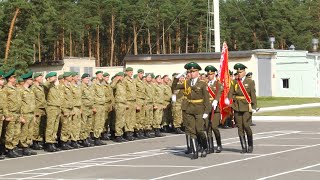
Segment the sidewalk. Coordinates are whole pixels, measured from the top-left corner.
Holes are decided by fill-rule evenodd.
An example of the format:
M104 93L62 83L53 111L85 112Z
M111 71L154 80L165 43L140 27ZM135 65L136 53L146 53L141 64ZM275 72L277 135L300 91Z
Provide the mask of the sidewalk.
M320 116L259 116L259 113L264 112L280 111L284 110L295 109L303 108L320 107L320 103L311 103L307 104L293 105L284 106L280 106L270 107L260 108L260 110L256 113L254 113L253 117L253 121L266 121L271 122L269 121L276 122L290 122L309 121L320 121Z

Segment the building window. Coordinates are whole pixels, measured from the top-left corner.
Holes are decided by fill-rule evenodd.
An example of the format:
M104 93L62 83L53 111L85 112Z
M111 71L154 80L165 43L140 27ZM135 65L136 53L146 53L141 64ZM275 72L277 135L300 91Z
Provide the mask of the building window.
M70 71L73 72L77 72L81 77L80 72L80 68L78 67L70 67Z
M289 88L289 78L285 78L287 79L282 79L282 82L283 88Z
M92 78L93 72L93 68L91 67L84 67L84 73L88 73Z

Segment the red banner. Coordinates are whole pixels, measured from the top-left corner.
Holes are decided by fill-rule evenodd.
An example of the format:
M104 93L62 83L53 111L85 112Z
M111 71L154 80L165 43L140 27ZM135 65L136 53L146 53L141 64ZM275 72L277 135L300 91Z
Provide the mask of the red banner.
M228 60L228 47L226 43L227 42L224 42L220 60L220 65L219 78L224 88L219 103L221 115L221 124L224 124L227 117L231 116L232 113L231 108L232 107L228 106L225 102L225 99L228 98L229 88L230 90L231 76L229 75ZM232 103L230 99L230 104Z

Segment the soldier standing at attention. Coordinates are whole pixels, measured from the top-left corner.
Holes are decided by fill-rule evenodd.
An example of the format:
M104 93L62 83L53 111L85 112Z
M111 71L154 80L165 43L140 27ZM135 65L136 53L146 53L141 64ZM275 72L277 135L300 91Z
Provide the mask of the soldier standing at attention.
M246 75L246 78L251 79L252 79L253 72L252 74L252 72L248 72ZM250 126L255 126L257 125L252 122L252 114L254 113L251 112L250 122ZM252 80L253 82L255 81L253 80Z
M113 84L115 84L115 118L116 116L115 123L115 142L126 142L127 140L122 137L124 133L126 119L126 114L129 108L128 105L126 97L126 87L123 81L124 72L120 72L118 73L117 73L115 78Z
M178 89L173 91L172 101L172 105L173 123L174 129L176 134L183 134L185 133L181 130L181 126L183 121L182 108L181 110L182 104L182 102L184 98L183 90L182 89ZM183 85L182 84L184 83L185 79L184 75L179 78L179 82L177 84ZM188 142L190 139L191 138L188 138ZM176 73L175 75L177 75Z
M57 135L61 113L61 100L63 99L63 95L60 89L57 79L57 73L53 72L49 72L45 77L47 81L44 87L46 96L47 104L47 110L46 108L47 116L47 121L45 135L45 141L47 145L46 151L51 152L59 151L59 149L55 147L54 143L56 143Z
M164 132L169 132L172 130L170 126L171 125L172 127L172 118L173 120L172 113L172 106L171 101L172 93L171 86L170 84L168 75L164 75L162 78L164 90L164 104L163 115L163 119L162 123Z
M153 108L155 95L155 91L152 80L154 77L154 75L150 73L146 75L146 107L145 105L146 112L145 121L144 125L145 137L149 138L153 138L154 137L151 133L152 129L153 115Z
M112 121L112 114L111 114L113 109L114 103L114 97L113 90L110 84L109 83L109 77L110 77L109 73L105 72L103 75L104 83L105 94L105 98L106 102L105 103L105 119L103 133L102 132L101 139L104 140L109 140L109 136L108 134L109 130L109 126L111 129Z
M33 143L32 147L34 150L38 150L42 149L41 143L44 139L44 132L46 128L45 126L46 122L46 112L47 102L45 98L45 94L43 85L42 84L43 77L42 73L39 73L39 72L34 74L33 79L33 84L31 88L34 93L35 97L36 108L35 111L35 117L33 131Z
M205 68L206 73L207 71L208 83L208 88L210 104L212 105L213 111L209 115L210 120L209 121L206 125L208 136L209 153L214 153L214 146L212 130L214 134L217 142L217 148L216 153L220 153L222 149L220 132L218 127L221 119L220 109L218 105L219 105L219 101L222 93L223 91L223 87L221 83L216 79L216 74L217 70L214 66L210 65Z
M92 86L93 87L94 95L94 111L93 130L93 137L95 146L106 145L106 143L102 142L100 138L101 134L103 130L105 119L105 92L103 82L103 72L101 71L97 71L96 74L96 79Z
M4 100L3 113L5 117L6 128L5 133L5 147L8 151L7 155L10 159L11 158L21 157L21 155L17 153L14 149L17 145L18 141L16 143L15 137L18 137L20 134L21 124L20 120L21 100L21 96L19 90L15 87L16 81L15 69L12 69L4 75L4 77L7 81L7 85L3 88L3 93L5 93L6 100L5 98Z
M71 90L72 90L74 106L73 109L73 113L70 125L70 130L71 146L74 148L78 148L82 147L78 144L78 142L80 139L79 135L80 137L81 120L82 116L81 118L82 113L81 110L82 101L81 103L82 96L81 92L82 94L81 88L78 83L79 83L79 77L78 72L72 72Z
M22 104L21 107L21 117L20 117L22 121L20 139L20 144L23 150L22 152L24 156L36 155L37 153L33 151L31 151L29 147L30 147L31 143L32 143L34 122L36 105L35 102L36 102L34 93L30 88L33 83L32 77L33 73L34 72L30 71L27 73L22 75L21 77L24 81L23 90L22 88L21 95Z
M190 92L187 96L186 114L186 118L188 122L188 126L187 127L189 132L191 136L191 146L193 155L191 159L198 159L198 153L197 142L198 140L201 147L201 157L206 157L207 151L207 140L204 127L205 125L205 121L208 121L208 115L211 110L211 106L209 100L209 96L206 82L199 80L199 71L201 68L196 62L192 62L187 66L187 70L191 71L191 79L187 81L184 85L178 85L177 83L179 79L184 73L177 75L174 80L172 85L173 89L186 89Z
M0 146L2 146L4 142L4 137L2 137L2 130L5 117L4 116L3 112L3 108L6 103L5 100L6 100L6 96L4 92L3 93L4 81L5 83L4 76L3 78L4 72L2 71L0 71L0 100L1 98L0 105ZM0 160L4 159L6 157L3 155L4 151L1 147L0 154Z
M143 130L145 123L145 115L146 111L145 109L146 104L146 100L145 100L147 95L146 92L146 84L143 80L142 82L142 78L144 74L144 70L142 69L138 69L137 74L138 72L137 77L135 80L137 92L137 104L139 107L136 113L136 130L135 134L136 138L140 139L144 139Z
M134 79L132 79L133 72L133 68L129 67L127 68L126 69L126 75L124 78L123 82L126 88L126 94L127 104L128 108L125 115L125 132L126 138L127 140L132 141L134 140L133 134L136 124L136 111L139 110L140 110L140 108L136 103L137 94L136 85Z
M86 73L84 73L81 77L82 81L81 88L81 105L82 115L81 123L80 136L79 137L82 142L81 145L85 147L93 146L94 144L89 143L89 138L92 127L93 117L93 110L94 112L93 106L94 102L91 100L94 98L94 94L92 89L89 85L90 79L90 75Z
M160 75L157 75L155 78L156 82L154 86L155 90L154 101L153 121L152 126L154 129L155 133L155 137L160 137L164 136L164 135L160 133L160 127L162 120L163 114L163 110L165 106L164 95L164 87L162 83L162 80Z
M234 117L236 121L238 129L238 132L242 149L241 153L252 153L253 149L253 140L252 131L250 127L250 121L251 113L257 106L256 94L255 85L252 80L245 77L246 73L245 70L247 67L240 63L234 64L234 69L237 70L238 78L234 80L234 82L230 89L228 97L229 99L233 98L232 108L234 109ZM248 143L248 149L246 141L245 134L247 135Z

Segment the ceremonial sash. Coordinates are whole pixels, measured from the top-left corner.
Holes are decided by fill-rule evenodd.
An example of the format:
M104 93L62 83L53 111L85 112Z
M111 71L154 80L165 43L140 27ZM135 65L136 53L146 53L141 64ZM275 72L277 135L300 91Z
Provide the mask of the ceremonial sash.
M252 112L251 99L242 82L239 78L237 81L239 85L240 89L249 105L249 112Z
M211 88L210 87L209 85L207 88L209 93L212 98L215 98L215 94Z

